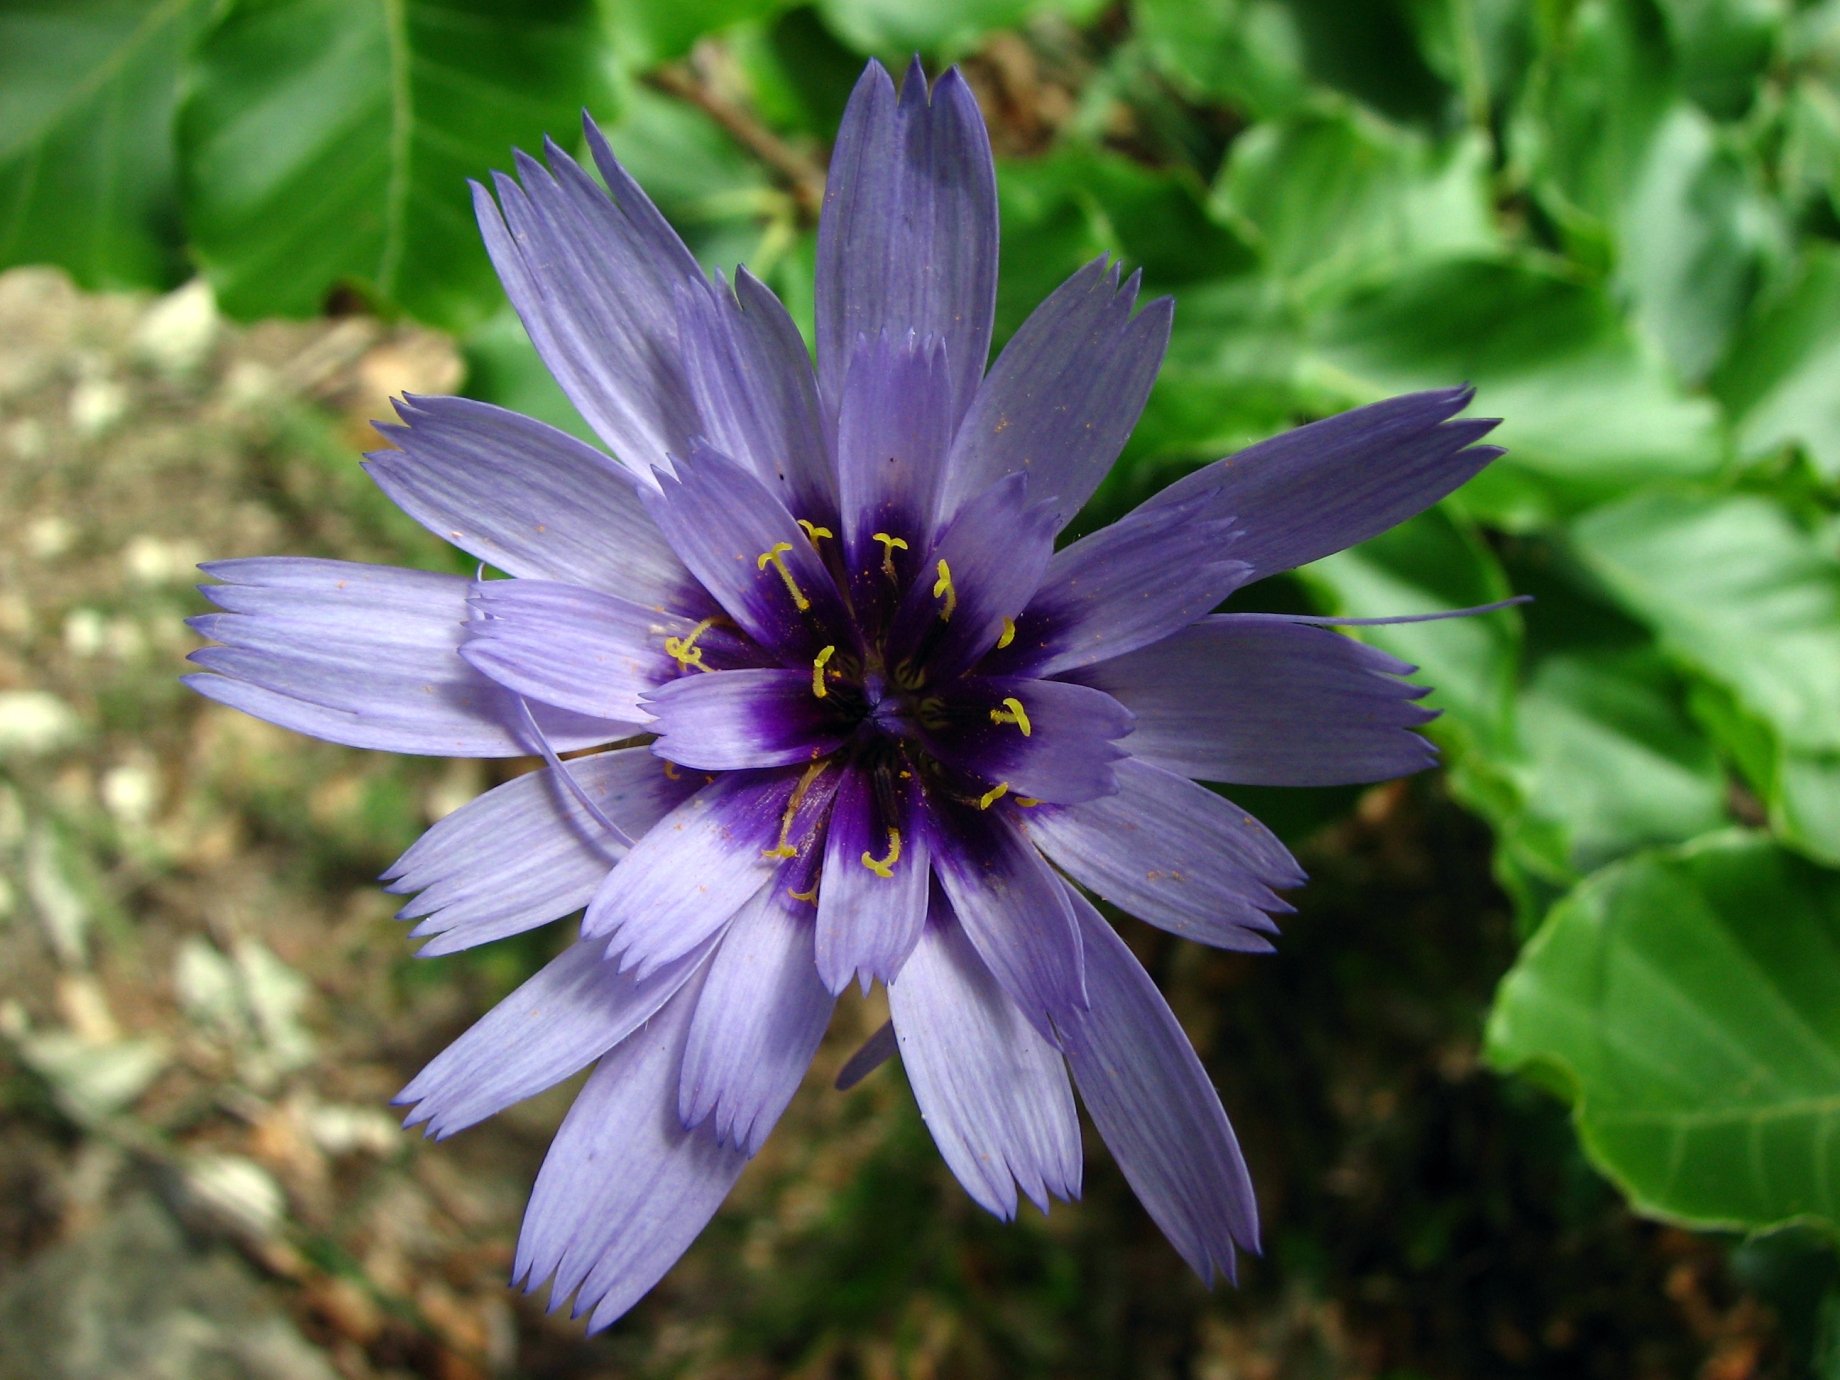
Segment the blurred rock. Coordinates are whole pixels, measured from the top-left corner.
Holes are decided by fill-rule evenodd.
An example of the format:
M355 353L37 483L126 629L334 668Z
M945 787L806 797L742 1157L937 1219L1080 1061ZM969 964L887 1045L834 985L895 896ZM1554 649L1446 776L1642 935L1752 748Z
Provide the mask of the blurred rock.
M272 1175L247 1157L216 1153L189 1156L180 1168L176 1184L176 1208L187 1223L204 1233L221 1235L250 1246L260 1246L279 1236L287 1206L285 1194Z
M147 312L135 332L132 345L135 356L158 372L169 377L182 377L196 372L208 361L219 332L219 320L212 291L205 281L199 278L160 299Z
M78 715L68 704L49 692L37 690L11 690L0 692L0 760L16 757L43 755L71 745L81 736L82 726Z
M300 1335L239 1260L224 1249L197 1251L157 1203L144 1194L130 1199L89 1232L42 1253L0 1286L0 1380L306 1380L336 1380L336 1372Z

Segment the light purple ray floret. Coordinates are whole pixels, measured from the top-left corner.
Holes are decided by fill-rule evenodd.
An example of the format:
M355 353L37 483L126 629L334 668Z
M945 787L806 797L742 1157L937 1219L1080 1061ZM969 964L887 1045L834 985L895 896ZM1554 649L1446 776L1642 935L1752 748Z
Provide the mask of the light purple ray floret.
M434 755L546 759L437 823L386 874L427 954L449 953L583 912L579 938L438 1056L397 1098L432 1135L447 1136L594 1065L539 1174L517 1248L515 1280L605 1327L640 1299L688 1248L793 1098L844 988L885 983L893 1021L844 1070L846 1085L897 1053L943 1159L974 1200L1000 1217L1078 1195L1082 1171L1076 1093L1150 1215L1205 1282L1257 1245L1257 1213L1246 1164L1206 1071L1144 970L1088 897L1223 950L1265 951L1303 871L1271 831L1206 784L1325 785L1385 780L1433 764L1414 669L1317 620L1216 610L1242 585L1365 540L1438 502L1496 456L1462 388L1399 397L1314 423L1193 472L1112 525L1056 550L1056 540L1114 463L1148 399L1174 311L1103 259L1079 270L1028 318L989 367L998 247L994 166L976 101L955 69L929 85L916 62L900 87L871 63L844 115L819 225L815 366L783 305L752 275L708 278L589 121L584 134L599 180L553 143L474 194L487 249L536 348L607 450L499 408L455 398L406 398L367 468L402 509L480 564L477 578L300 558L214 562L194 689L271 722L349 746Z

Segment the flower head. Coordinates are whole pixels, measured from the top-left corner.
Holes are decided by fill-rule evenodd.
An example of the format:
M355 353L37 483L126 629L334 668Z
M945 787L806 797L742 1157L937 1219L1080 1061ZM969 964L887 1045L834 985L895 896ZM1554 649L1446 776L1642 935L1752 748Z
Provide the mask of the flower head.
M460 1130L598 1060L540 1172L518 1247L516 1277L606 1324L630 1307L688 1247L790 1101L844 987L887 983L893 1023L848 1073L898 1050L935 1142L967 1192L998 1216L1079 1192L1075 1089L1151 1215L1205 1280L1257 1242L1251 1184L1217 1096L1158 992L1086 894L1211 946L1260 951L1302 871L1269 830L1196 780L1311 786L1385 779L1431 763L1410 668L1311 619L1211 612L1241 585L1361 541L1434 503L1494 457L1461 389L1399 398L1300 429L1187 476L1112 526L1056 550L1054 541L1112 464L1142 409L1167 342L1172 309L1101 260L1080 270L1030 316L987 374L998 242L993 164L975 102L955 70L929 88L916 64L900 91L872 64L850 100L819 225L816 370L782 305L752 276L709 280L589 123L585 134L606 190L555 145L475 197L490 254L543 359L618 460L525 417L454 397L405 400L370 473L402 508L482 563L479 579L297 558L219 562L195 689L271 721L336 742L399 752L548 759L434 826L388 874L429 954L456 952L584 909L579 939L434 1061L400 1096L436 1136ZM635 741L565 762L559 752Z

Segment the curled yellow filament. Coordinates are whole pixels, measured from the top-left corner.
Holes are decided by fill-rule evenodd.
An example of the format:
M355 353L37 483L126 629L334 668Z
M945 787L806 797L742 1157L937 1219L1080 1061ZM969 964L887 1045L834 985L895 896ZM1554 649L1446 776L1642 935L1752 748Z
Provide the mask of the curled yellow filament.
M866 849L861 855L861 864L879 877L886 879L892 878L894 866L901 856L901 835L898 829L891 827L887 830L888 850L884 858L876 859Z

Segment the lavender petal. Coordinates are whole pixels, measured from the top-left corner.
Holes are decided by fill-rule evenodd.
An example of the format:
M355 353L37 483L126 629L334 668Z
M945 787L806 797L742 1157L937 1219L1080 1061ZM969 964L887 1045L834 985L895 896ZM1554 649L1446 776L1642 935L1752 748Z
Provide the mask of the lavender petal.
M591 1312L590 1331L604 1328L633 1306L672 1266L712 1218L748 1160L742 1151L719 1144L706 1128L686 1132L677 1114L676 1095L689 1028L703 983L693 978L647 1022L603 1057L564 1120L539 1172L518 1240L512 1280L533 1292L549 1281L552 1310L574 1296L574 1316Z
M1257 1208L1244 1160L1219 1098L1190 1043L1148 975L1112 929L1082 897L1070 895L1092 998L1090 1010L1060 1026L1062 1044L1082 1101L1125 1176L1151 1217L1203 1281L1211 1285L1217 1272L1235 1278L1235 1247L1257 1250Z
M699 442L676 462L675 475L660 475L660 489L646 496L646 508L679 556L726 612L749 636L786 660L809 662L823 645L855 646L853 626L837 595L835 583L805 531L763 481L731 459Z
M633 475L606 455L552 427L504 409L457 397L414 397L395 402L402 424L378 424L378 431L398 448L369 453L365 469L395 503L436 535L512 576L559 580L671 607L691 578L643 510Z
M1270 950L1271 914L1292 910L1271 888L1300 885L1305 876L1282 844L1259 822L1203 786L1133 759L1116 767L1119 793L1070 807L1043 805L1022 815L1027 836L1067 875L1139 918L1184 937L1222 948L1252 951Z
M718 1141L754 1156L791 1100L814 1056L834 1006L834 997L816 978L809 904L790 898L778 880L768 883L731 920L710 967L689 1031L678 1095L678 1115L686 1129L708 1124Z
M1031 605L1015 621L1014 642L987 660L986 670L1047 676L1119 655L1159 640L1207 614L1247 578L1250 566L1231 557L1238 531L1232 518L1215 512L1211 496L1145 513L1141 509L1053 554Z
M404 1125L428 1124L428 1134L440 1140L472 1125L575 1074L644 1024L676 992L707 957L707 945L642 980L617 972L598 944L578 941L512 992L439 1055L392 1100L410 1108Z
M929 842L916 824L909 799L879 800L869 771L852 767L845 769L831 809L818 905L815 954L819 979L830 992L841 993L858 976L866 990L871 980L892 981L917 941L927 913L930 866ZM863 859L886 860L887 877L865 863Z
M1078 672L1080 680L1110 692L1137 717L1128 746L1135 757L1186 776L1226 782L1295 786L1337 785L1390 779L1435 765L1435 750L1413 730L1436 716L1414 702L1428 691L1397 679L1415 668L1326 628L1267 614L1212 616L1161 642Z
M473 583L463 577L338 561L301 558L258 558L210 563L202 569L223 583L200 587L224 612L187 620L201 634L223 644L194 651L189 659L213 673L188 676L184 682L207 697L301 733L352 746L413 754L465 757L511 757L536 751L512 696L465 662L458 652L469 616L466 601ZM543 732L563 751L629 737L636 726L537 704L533 708Z
M1159 299L1132 316L1139 280L1135 274L1120 287L1118 269L1099 260L1078 271L1032 313L1001 353L975 397L956 435L948 464L942 511L946 513L1010 474L1029 473L1033 498L1051 506L1054 531L1060 531L1092 494L1121 451L1142 410L1167 346L1173 308L1169 299Z
M973 1199L1003 1221L1015 1218L1019 1190L1046 1213L1050 1194L1067 1201L1079 1195L1082 1164L1077 1116L1065 1065L1058 1050L1030 1027L942 901L896 980L889 985L889 1002L902 1061L927 1126L948 1166Z
M836 511L836 488L831 443L806 347L795 325L773 292L744 269L738 269L733 289L719 280L712 286L700 280L678 287L676 304L684 369L703 421L703 435L711 445L752 470L791 512L820 524Z
M887 607L894 588L911 580L930 544L938 489L953 425L950 364L939 337L908 334L900 338L860 337L851 356L838 428L839 492L844 560L859 607ZM907 543L899 548L874 540L879 532Z
M795 780L785 771L723 775L690 798L640 838L591 899L583 923L583 938L609 938L608 953L642 976L691 951L719 929L765 883L777 860L762 855L774 846Z
M835 412L842 400L850 355L858 336L902 336L909 330L943 339L953 378L951 419L956 423L976 389L987 358L994 314L997 255L997 209L994 165L985 128L974 97L955 68L940 76L930 94L917 58L907 73L898 99L888 73L872 61L852 93L833 152L819 229L816 286L819 377L823 394Z
M667 639L687 637L694 627L693 621L619 596L557 582L527 579L477 582L468 603L477 614L459 651L470 665L499 684L539 701L599 717L643 725L651 717L641 704L643 697L680 673L678 663L664 650Z
M389 891L412 896L397 914L400 919L423 917L410 934L431 940L418 953L425 957L452 953L545 924L585 906L627 848L613 841L551 770L545 766L492 789L436 823L385 872ZM682 773L674 781L648 749L635 747L572 760L566 767L601 810L636 838L647 831L702 784L701 778Z
M1252 580L1296 567L1359 543L1392 528L1451 493L1504 452L1499 447L1474 445L1497 424L1493 419L1448 420L1469 404L1474 389L1464 387L1402 395L1291 430L1205 467L1167 487L1143 506L1147 510L1181 502L1211 488L1218 512L1235 516L1244 531L1232 554L1252 565Z
M723 671L707 675L684 675L651 693L644 706L657 720L650 727L660 735L652 748L659 756L697 770L722 771L813 762L840 746L852 727L813 693L814 672L764 668Z
M929 678L938 684L960 675L994 647L1004 631L1004 619L1018 616L1037 589L1053 550L1053 518L1048 506L1031 502L1028 476L1012 475L959 509L928 550L898 609L886 645L891 666L912 658L926 667Z
M700 274L695 261L643 193L613 160L592 121L583 121L612 197L551 140L544 141L549 168L520 152L515 157L519 181L499 173L494 179L498 202L474 183L474 207L489 255L539 355L584 418L642 483L650 484L650 471L700 430L696 407L679 365L674 294L677 285Z
M1065 888L1034 849L1000 813L960 809L942 802L931 811L933 866L947 900L981 959L1032 1026L1052 1043L1056 1025L1071 1019L1087 1005L1081 953Z
M939 761L993 785L1000 783L1018 795L1062 804L1091 800L1117 791L1113 766L1126 756L1132 744L1115 742L1132 732L1132 714L1114 698L1084 685L1019 677L972 677L938 693L947 727L925 732L926 746Z

